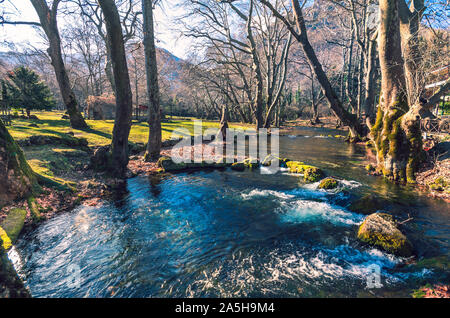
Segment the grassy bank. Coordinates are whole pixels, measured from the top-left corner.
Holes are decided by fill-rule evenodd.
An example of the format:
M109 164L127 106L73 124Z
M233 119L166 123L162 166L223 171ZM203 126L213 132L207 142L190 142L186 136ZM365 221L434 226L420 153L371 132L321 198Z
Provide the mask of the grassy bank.
M96 147L110 144L111 143L114 120L87 120L90 129L86 130L82 130L72 129L68 119L61 119L65 112L59 111L32 112L39 119L33 119L17 118L12 120L12 125L7 127L9 131L16 141L24 140L32 136L42 136L67 137L69 133L78 138L85 138L88 142L90 147ZM77 182L76 171L80 169L89 162L89 156L84 150L76 149L63 145L42 145L40 146L33 146L23 147L25 155L31 166L36 172L60 182ZM179 137L187 134L194 135L194 118L181 118L175 117L162 124L162 139L166 140L172 137ZM138 122L134 120L132 126L130 133L129 141L135 143L146 143L148 136L148 124L145 122ZM218 129L220 125L218 121L209 121L203 120L202 125L203 131L210 128ZM231 123L230 128L251 128L251 126L238 123ZM181 129L185 131L177 131Z
M55 111L45 111L41 112L32 112L39 118L38 120L21 118L12 120L12 125L7 128L16 140L20 140L35 135L42 135L59 136L73 131L75 137L82 137L87 139L91 147L106 145L111 142L114 120L86 120L90 128L89 130L82 130L72 129L68 119L61 119L65 112ZM170 139L172 135L181 137L184 133L177 133L176 129L187 129L191 135L194 133L194 125L193 118L182 118L174 117L173 119L162 123L162 140ZM148 136L148 124L145 122L138 122L133 120L129 141L137 143L146 143ZM203 120L203 130L210 128L219 128L219 122ZM231 123L230 128L247 128L251 126L238 123Z

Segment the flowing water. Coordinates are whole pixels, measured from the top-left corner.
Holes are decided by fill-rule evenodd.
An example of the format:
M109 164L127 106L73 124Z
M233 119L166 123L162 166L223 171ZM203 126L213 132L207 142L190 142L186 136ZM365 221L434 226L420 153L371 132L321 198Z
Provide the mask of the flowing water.
M409 296L412 289L428 282L448 282L449 276L446 270L431 266L406 265L405 260L366 246L356 240L357 227L368 213L383 210L393 214L400 220L412 217L405 228L420 258L449 259L450 215L448 203L427 198L412 188L398 186L367 175L362 160L365 155L364 147L347 144L336 138L324 137L343 133L338 131L305 128L295 130L291 136L280 137L280 151L282 156L316 165L343 181L338 189L331 191L317 190L317 184L304 184L298 176L282 171L274 175L265 175L255 171L236 172L230 170L183 173L162 177L138 177L128 180L127 187L118 193L116 199L97 207L80 206L71 212L59 215L24 235L9 255L34 297L219 297L249 296L254 297L324 297ZM375 275L378 268L380 272L379 285L368 285L368 275Z

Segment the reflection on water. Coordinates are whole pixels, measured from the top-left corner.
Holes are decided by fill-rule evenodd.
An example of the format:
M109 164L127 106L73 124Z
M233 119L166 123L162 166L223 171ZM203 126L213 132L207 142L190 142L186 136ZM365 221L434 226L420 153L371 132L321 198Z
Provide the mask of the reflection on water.
M414 219L407 228L420 256L449 255L450 221L446 203L427 199L412 191L366 175L361 160L364 156L364 149L320 134L343 134L338 131L298 130L298 136L280 137L281 156L317 165L344 181L337 191L317 190L317 184L305 184L296 176L280 172L275 175L264 175L254 172L219 171L186 173L165 177L139 177L128 180L127 188L117 194L116 199L98 207L81 206L70 213L59 215L23 237L10 255L33 295L39 297L167 297L243 296L284 297L397 295L408 296L410 289L426 281L442 279L442 274L434 269L402 265L404 260L360 244L355 238L356 227L364 217L365 209L349 207L369 194L385 209L401 219L411 215ZM368 270L372 264L380 265L382 288L369 290L366 284ZM70 284L75 274L79 280L79 285Z

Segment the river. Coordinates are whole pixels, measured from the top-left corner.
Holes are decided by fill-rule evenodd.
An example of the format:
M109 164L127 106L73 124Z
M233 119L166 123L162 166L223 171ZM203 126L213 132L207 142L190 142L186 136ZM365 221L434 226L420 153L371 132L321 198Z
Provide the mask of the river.
M70 212L58 215L23 235L8 255L34 297L374 297L409 297L412 289L428 282L448 282L449 271L431 266L406 265L405 260L364 245L356 239L356 230L366 214L382 209L400 219L414 218L405 225L406 233L415 247L419 259L448 259L450 254L450 214L448 203L428 198L412 187L396 185L378 177L368 176L364 168L365 147L344 143L342 139L330 137L343 132L329 129L298 128L289 136L280 137L280 154L285 157L318 166L342 181L338 189L330 191L318 190L316 184L306 184L298 177L283 170L272 176L253 171L236 172L229 169L175 174L170 176L136 177L128 180L126 188L116 194L115 199L96 207L81 206ZM379 284L371 287L367 278L374 268L380 270Z

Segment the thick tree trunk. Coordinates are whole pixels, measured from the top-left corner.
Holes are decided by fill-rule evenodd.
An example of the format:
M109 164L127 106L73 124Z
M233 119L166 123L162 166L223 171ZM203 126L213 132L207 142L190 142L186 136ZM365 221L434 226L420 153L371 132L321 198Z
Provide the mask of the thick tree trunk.
M416 107L409 107L406 91L406 84L404 68L404 61L402 56L398 4L398 0L380 0L380 22L378 42L380 65L382 78L381 87L381 96L375 125L371 128L371 134L377 150L378 167L387 178L399 181L413 182L415 178L414 174L422 153L421 134L419 120Z
M41 25L48 38L49 43L49 47L47 51L51 59L51 63L54 68L61 95L69 115L72 128L79 129L84 129L88 127L78 108L78 103L74 93L70 84L69 78L63 61L61 50L61 42L57 24L57 7L60 1L61 0L54 0L53 2L52 9L50 10L45 0L31 0L32 3L39 17Z
M132 114L132 96L130 82L120 19L118 11L116 6L114 0L98 0L99 4L104 14L107 32L107 36L111 45L111 57L113 68L114 80L116 87L116 113L113 131L111 153L111 159L109 163L109 170L112 175L121 178L125 177L128 163L128 139L131 126Z
M144 23L143 27L144 31L145 64L146 65L147 83L147 89L149 105L148 123L149 125L149 134L146 153L145 156L145 160L154 160L159 159L161 147L162 139L161 130L161 121L160 100L158 80L158 75L155 43L153 13L153 0L142 0Z
M3 180L0 183L0 207L17 199L22 198L31 193L35 186L37 186L37 180L33 171L27 162L21 149L11 136L1 120L0 121L0 180Z

